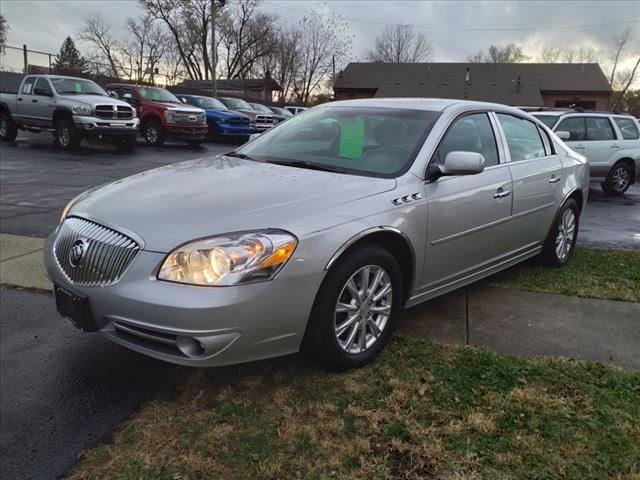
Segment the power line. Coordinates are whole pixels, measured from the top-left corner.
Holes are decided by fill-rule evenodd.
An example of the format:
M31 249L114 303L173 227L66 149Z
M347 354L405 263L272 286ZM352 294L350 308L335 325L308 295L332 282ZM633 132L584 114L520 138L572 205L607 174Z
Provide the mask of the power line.
M476 32L485 31L504 32L509 31L556 30L589 28L610 26L634 24L635 23L640 23L640 17L636 19L614 22L578 25L526 27L488 27L484 28L466 27L436 26L429 26L411 25L413 28L427 30L458 31ZM389 26L406 25L397 23L358 19L346 17L342 17L343 19L351 22L380 25ZM263 2L278 8L279 8L306 14L311 14L311 11L290 7L267 1Z

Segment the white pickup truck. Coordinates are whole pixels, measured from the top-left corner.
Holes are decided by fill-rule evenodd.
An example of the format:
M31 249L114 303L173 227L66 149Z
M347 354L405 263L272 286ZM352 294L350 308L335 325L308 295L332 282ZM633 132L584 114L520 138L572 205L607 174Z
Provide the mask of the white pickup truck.
M78 147L83 138L98 136L113 140L122 148L133 148L136 143L139 122L135 109L125 102L111 97L101 87L91 80L66 76L48 75L28 75L22 80L17 93L0 93L0 139L4 141L15 141L18 129L34 132L48 131L53 133L57 144L60 148L70 150Z

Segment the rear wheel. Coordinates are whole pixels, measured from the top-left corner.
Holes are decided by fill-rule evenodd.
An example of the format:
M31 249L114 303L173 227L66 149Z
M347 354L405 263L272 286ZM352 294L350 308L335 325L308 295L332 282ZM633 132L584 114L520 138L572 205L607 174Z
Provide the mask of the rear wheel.
M606 180L602 184L603 191L609 195L616 196L622 195L630 186L633 173L630 165L623 161L616 164L610 171Z
M165 134L164 130L159 122L155 120L150 120L144 124L143 129L143 135L147 144L157 146L159 146L163 144L165 140Z
M10 142L14 141L17 136L18 130L16 124L12 120L7 112L0 112L0 139L3 141Z
M354 252L343 259L328 273L318 293L310 318L304 342L303 349L326 367L335 370L342 370L361 367L376 357L389 341L395 322L400 310L403 296L401 271L394 257L385 249L375 246L370 246Z
M55 133L55 140L58 147L65 150L74 150L79 147L82 138L75 127L74 123L69 119L62 119L56 122Z
M556 219L543 248L543 258L548 265L559 267L566 265L569 261L573 253L578 232L579 222L579 208L575 200L569 198L563 206Z

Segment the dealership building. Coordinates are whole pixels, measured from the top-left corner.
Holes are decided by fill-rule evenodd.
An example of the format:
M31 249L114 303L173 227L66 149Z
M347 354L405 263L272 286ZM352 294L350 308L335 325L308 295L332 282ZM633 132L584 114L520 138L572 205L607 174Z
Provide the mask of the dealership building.
M495 102L514 106L549 107L574 107L592 110L606 110L609 105L612 89L599 64L482 63L351 63L338 76L334 88L335 100L363 98L404 97L421 97L462 99Z

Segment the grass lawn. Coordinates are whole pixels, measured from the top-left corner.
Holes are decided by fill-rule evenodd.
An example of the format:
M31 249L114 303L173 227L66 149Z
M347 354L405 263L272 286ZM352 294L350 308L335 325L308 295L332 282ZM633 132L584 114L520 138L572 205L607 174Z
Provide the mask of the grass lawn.
M617 251L589 250L577 247L568 265L563 268L554 268L543 266L535 258L490 277L487 282L494 286L574 296L640 302L640 251Z
M442 345L399 334L372 366L334 375L304 364L298 356L240 366L203 370L177 369L174 379L166 379L172 390L160 393L116 433L113 442L86 452L70 478L139 479L414 479L432 478L445 479L640 479L640 373L606 367L600 364L563 360L521 360L467 347Z

